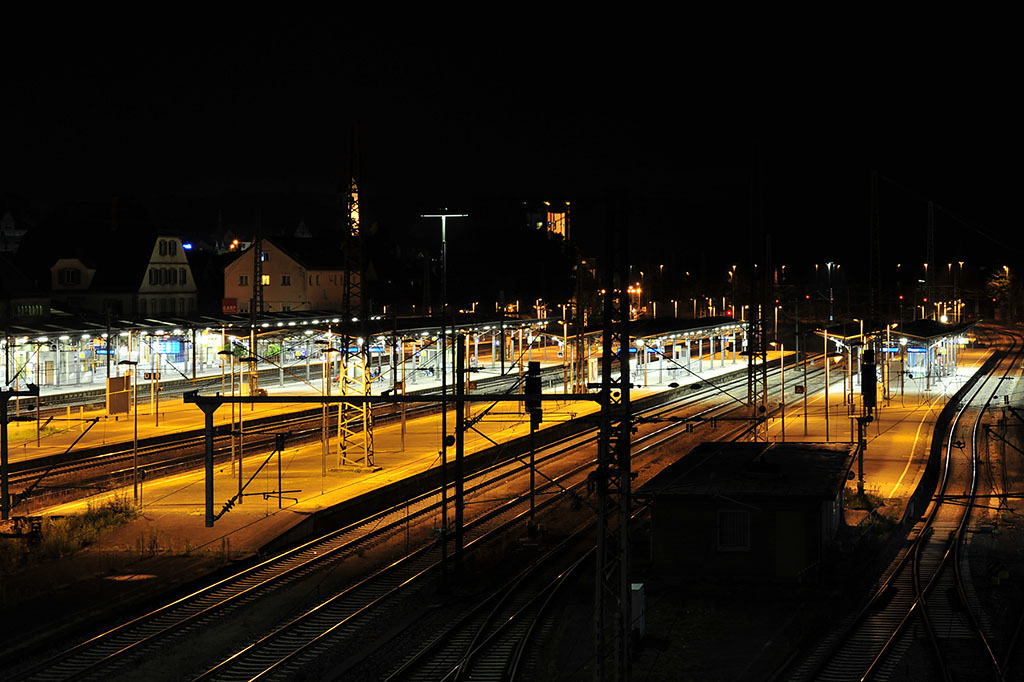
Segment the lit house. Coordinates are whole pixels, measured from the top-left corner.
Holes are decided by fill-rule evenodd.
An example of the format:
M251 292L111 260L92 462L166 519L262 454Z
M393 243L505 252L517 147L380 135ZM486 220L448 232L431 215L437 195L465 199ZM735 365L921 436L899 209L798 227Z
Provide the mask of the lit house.
M342 250L338 244L310 238L266 237L261 240L260 267L264 312L310 311L314 310L343 311L344 270ZM254 245L244 251L233 261L225 267L223 313L249 313L254 293L254 256L257 250ZM356 307L360 302L353 300L351 304Z

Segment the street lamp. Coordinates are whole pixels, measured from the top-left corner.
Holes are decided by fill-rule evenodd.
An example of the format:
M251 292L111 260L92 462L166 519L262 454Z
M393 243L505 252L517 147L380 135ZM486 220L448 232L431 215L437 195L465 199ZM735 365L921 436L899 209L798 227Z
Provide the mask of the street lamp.
M139 503L138 474L138 420L137 397L137 361L129 360L122 360L117 363L120 366L128 366L130 369L128 371L132 378L132 386L133 392L132 405L132 409L134 421L133 432L133 493L135 504Z

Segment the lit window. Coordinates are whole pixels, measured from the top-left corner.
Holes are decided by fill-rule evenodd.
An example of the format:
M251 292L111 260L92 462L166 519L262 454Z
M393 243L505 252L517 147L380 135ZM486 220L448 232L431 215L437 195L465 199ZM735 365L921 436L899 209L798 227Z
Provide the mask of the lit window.
M271 281L271 279L270 275L266 274L265 274L261 276L261 281L262 285L267 286L265 285L270 285Z
M269 253L265 251L261 251L261 261L267 261L269 257Z

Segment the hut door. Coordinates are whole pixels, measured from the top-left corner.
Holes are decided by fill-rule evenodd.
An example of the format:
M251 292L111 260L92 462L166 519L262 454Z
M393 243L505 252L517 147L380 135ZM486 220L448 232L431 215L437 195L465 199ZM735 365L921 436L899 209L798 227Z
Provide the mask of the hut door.
M790 510L781 510L776 512L776 578L796 578L807 565L806 556L806 533L804 516L801 512Z

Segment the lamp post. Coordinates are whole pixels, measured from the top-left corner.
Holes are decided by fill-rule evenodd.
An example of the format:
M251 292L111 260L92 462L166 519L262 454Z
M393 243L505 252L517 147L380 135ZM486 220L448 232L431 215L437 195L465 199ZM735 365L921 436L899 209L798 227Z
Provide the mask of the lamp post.
M454 217L468 217L468 214L441 213L420 215L425 218L441 218L442 270L441 330L440 341L442 379L441 386L442 448L441 450L442 496L442 550L443 582L447 582L447 483L446 474L448 439L447 428L447 404L446 321L446 302L447 298L446 279L446 219ZM504 334L502 331L502 342L501 353L504 361Z
M132 408L134 424L133 429L133 494L135 503L138 504L139 499L138 478L138 419L137 396L137 361L129 360L123 360L118 362L118 366L130 366L129 373L132 378L132 390L133 394L132 403Z

